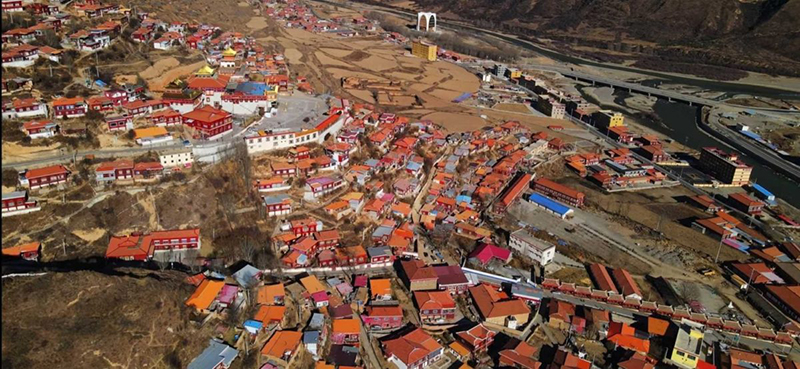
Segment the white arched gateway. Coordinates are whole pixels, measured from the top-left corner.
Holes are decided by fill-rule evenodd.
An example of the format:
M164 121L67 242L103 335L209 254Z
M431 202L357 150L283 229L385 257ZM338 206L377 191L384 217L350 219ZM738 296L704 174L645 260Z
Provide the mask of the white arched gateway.
M419 12L418 14L417 31L436 31L437 21L436 13L430 12ZM434 21L431 26L431 20Z

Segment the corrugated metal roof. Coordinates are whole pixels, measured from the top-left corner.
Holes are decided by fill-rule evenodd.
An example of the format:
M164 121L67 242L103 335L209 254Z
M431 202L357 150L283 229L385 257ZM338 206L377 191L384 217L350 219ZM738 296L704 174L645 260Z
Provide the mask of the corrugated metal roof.
M566 206L544 196L537 193L532 193L529 197L529 201L533 202L550 210L560 215L564 215L572 209Z

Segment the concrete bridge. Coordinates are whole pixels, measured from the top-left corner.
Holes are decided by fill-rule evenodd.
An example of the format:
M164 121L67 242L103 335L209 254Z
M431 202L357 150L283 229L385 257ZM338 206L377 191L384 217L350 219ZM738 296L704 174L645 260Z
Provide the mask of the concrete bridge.
M568 67L549 65L526 65L526 67L536 69L557 72L565 76L575 80L590 83L594 86L607 86L616 89L621 89L626 90L630 93L636 93L649 96L655 96L666 100L685 103L691 106L707 106L712 107L726 104L722 102L695 96L683 94L679 92L650 87L637 83L621 81L601 76L581 72Z
M706 106L711 107L723 106L741 109L748 109L761 112L766 112L788 114L800 114L800 110L791 110L776 108L772 108L752 107L728 103L673 91L647 86L634 82L628 82L605 77L600 75L585 73L566 66L553 65L528 64L524 66L526 68L557 72L569 78L579 81L590 83L594 86L607 86L616 89L621 89L626 90L630 93L636 93L649 96L653 96L673 102L679 102L694 106L702 107Z

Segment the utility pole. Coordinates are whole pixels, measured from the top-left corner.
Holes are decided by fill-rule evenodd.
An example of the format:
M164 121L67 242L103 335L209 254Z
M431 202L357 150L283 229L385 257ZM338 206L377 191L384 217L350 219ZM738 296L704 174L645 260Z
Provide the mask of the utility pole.
M718 262L719 255L721 250L722 242L723 244L724 234L725 230L723 228L723 233L720 237L720 240L717 252L715 258L714 263L717 264Z
M755 271L755 269L751 269L751 270L746 287L745 288L745 294L747 294L749 287L752 282L753 274Z

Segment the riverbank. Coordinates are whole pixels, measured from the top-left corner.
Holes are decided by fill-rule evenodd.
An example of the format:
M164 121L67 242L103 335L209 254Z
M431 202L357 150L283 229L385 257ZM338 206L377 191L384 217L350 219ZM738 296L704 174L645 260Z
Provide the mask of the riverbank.
M757 160L763 164L768 166L773 170L783 175L796 182L800 182L800 170L793 168L792 164L779 157L774 157L764 152L767 149L762 149L752 143L746 142L744 138L740 139L735 139L728 135L723 131L729 129L717 122L710 121L708 113L704 111L700 116L701 118L698 125L702 130L719 140L724 142L738 150Z

